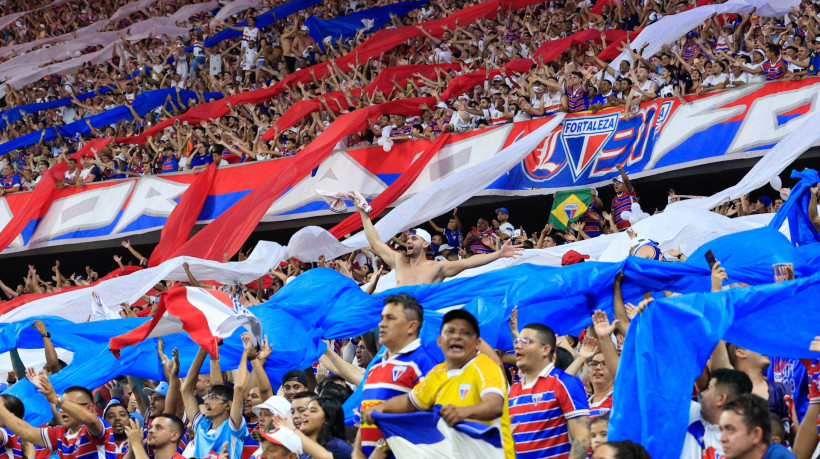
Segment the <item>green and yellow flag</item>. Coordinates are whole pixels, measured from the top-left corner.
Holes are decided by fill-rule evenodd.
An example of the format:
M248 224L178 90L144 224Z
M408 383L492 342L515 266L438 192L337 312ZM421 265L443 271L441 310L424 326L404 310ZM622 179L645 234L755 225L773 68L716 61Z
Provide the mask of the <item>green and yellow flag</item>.
M565 230L569 229L569 225L579 219L588 209L592 199L592 193L590 189L580 189L582 190L560 191L556 193L552 209L549 218L549 222L554 224L556 229Z

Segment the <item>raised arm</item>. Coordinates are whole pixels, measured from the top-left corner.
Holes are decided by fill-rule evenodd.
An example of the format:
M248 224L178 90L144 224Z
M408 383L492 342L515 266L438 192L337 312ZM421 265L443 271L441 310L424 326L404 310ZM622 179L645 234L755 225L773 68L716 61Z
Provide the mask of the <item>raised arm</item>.
M29 379L46 398L49 402L55 405L70 416L79 421L86 427L88 434L95 438L101 437L104 432L104 425L94 412L87 409L85 405L78 404L56 394L50 382L49 382L47 373L44 369L39 373L35 373L33 369L29 369L27 375ZM32 440L33 443L42 445L42 439L39 443Z
M234 384L234 394L230 412L230 418L234 426L240 426L243 421L243 416L245 393L248 384L249 374L247 362L252 351L254 360L257 354L255 347L252 343L250 333L246 332L242 334L244 347L237 371L237 375Z
M456 261L451 261L443 262L441 274L445 277L452 277L467 269L473 268L485 265L498 259L507 257L514 258L523 250L523 244L512 245L508 239L501 248L502 249L486 254L474 255L468 258Z
M616 328L625 336L629 326L630 320L626 312L622 294L621 286L624 275L622 272L616 275L613 282L613 305Z
M196 382L207 352L201 347L192 363L188 373L183 382L181 388L181 393L185 409L186 416L189 420L193 420L194 416L199 412L199 405L196 398L195 391Z
M357 198L355 203L362 219L363 228L369 244L374 253L388 263L391 267L395 267L398 261L399 254L391 249L389 246L382 241L369 216L361 207L365 203L361 203L358 198Z

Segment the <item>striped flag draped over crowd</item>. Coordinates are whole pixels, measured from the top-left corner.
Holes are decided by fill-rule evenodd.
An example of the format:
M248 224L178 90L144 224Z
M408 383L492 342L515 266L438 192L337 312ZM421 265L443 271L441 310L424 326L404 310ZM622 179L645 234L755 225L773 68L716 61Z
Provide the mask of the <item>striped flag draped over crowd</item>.
M148 338L165 336L171 334L187 332L191 339L207 351L212 357L216 359L218 342L223 338L229 337L237 328L244 327L251 333L254 344L261 342L262 328L258 318L227 293L217 290L213 290L196 287L177 287L161 293L158 307L153 319L129 332L110 339L110 350L117 357L122 348L137 344Z

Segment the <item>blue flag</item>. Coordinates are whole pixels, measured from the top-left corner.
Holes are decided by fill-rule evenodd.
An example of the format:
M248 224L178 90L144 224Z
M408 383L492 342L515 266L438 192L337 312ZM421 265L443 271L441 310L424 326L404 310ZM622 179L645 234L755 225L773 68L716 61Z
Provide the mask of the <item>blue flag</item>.
M797 245L804 245L820 241L820 233L811 221L808 214L808 209L811 198L811 188L820 182L820 176L816 170L806 168L801 172L793 170L790 178L799 178L800 180L790 193L788 200L783 204L769 224L770 228L779 229L784 221L788 220L791 241Z
M291 0L271 10L256 16L256 27L260 29L267 27L288 16L322 2L322 0ZM209 48L225 40L232 38L240 37L242 32L227 28L204 40L204 46ZM241 21L234 26L242 28L247 25L247 21ZM186 51L191 52L193 48L189 46Z
M52 127L30 133L0 144L0 156L14 150L39 143L43 134L42 141L49 141L57 138L57 131L63 138L72 138L79 134L89 136L91 131L86 122L87 119L94 128L98 128L115 124L120 121L133 119L133 115L127 106L118 106L62 126ZM136 96L132 106L139 116L145 116L155 109L164 105L168 111L185 106L191 101L199 101L199 97L196 92L188 90L175 91L174 87L147 91ZM205 101L222 98L222 93L203 93Z
M320 48L324 51L326 37L331 37L334 42L354 37L362 28L367 33L372 33L380 29L390 21L391 14L401 18L411 11L420 7L431 0L411 0L364 10L343 16L326 20L311 16L306 19L305 24L309 30L309 34L318 44Z

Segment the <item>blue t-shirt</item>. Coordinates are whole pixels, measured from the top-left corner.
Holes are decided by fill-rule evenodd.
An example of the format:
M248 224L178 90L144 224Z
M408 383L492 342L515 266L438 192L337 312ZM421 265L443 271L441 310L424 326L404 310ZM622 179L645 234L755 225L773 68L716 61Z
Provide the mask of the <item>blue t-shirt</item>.
M809 66L807 70L809 75L817 75L820 70L820 53L814 51L810 53L809 62Z
M224 422L217 428L213 429L212 421L198 412L194 418L195 439L194 456L198 458L203 459L210 457L217 458L221 450L224 443L228 442L229 459L241 459L243 441L248 435L247 425L244 418L240 426L234 426L233 422L230 418Z
M444 228L444 233L448 240L447 244L454 248L456 251L460 248L463 240L463 236L458 229L452 230L448 228Z
M327 442L324 448L333 455L333 459L350 459L352 454L352 446L343 440L336 437L331 437ZM304 452L300 457L300 459L313 459L313 457Z
M771 444L766 451L762 459L797 459L795 455L786 447L780 444Z
M801 421L807 410L809 405L808 392L808 380L806 368L798 359L790 358L770 357L771 363L767 370L767 380L771 382L779 382L784 384L793 398L799 422Z
M4 176L0 177L0 186L5 189L12 188L16 186L21 186L21 177L15 173L9 176Z
M189 166L191 168L202 165L210 165L213 161L211 155L194 155L191 159Z

